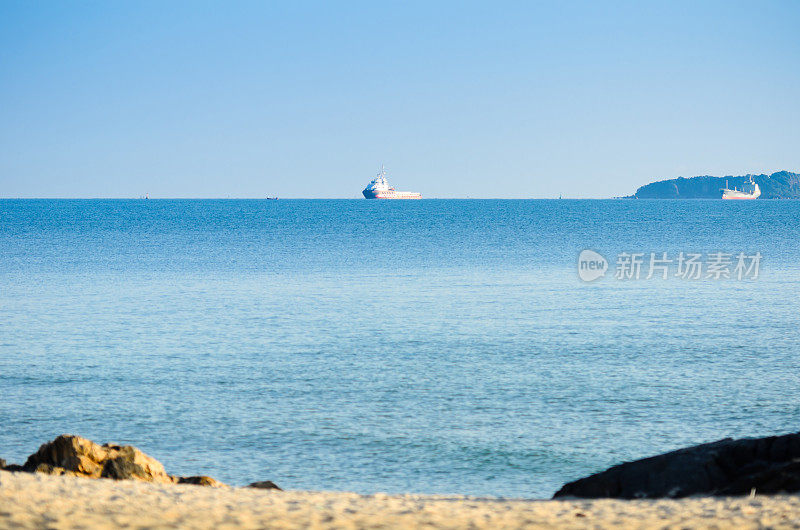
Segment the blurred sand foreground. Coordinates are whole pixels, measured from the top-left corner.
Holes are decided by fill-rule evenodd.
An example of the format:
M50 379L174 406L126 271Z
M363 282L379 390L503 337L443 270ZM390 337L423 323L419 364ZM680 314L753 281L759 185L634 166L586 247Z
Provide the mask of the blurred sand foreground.
M132 481L118 481L0 471L0 528L394 528L493 528L546 527L573 528L600 527L651 528L668 527L693 528L800 528L800 496L757 496L753 498L699 498L649 501L581 500L566 501L485 499L455 496L392 495L378 494L364 496L350 493L286 492L231 488L213 488L189 485L165 485Z

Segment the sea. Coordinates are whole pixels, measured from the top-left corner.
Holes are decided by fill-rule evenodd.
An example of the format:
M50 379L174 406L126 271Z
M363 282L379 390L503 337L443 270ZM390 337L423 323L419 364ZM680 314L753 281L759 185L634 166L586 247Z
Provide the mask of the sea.
M800 430L800 200L425 200L415 201L312 200L0 200L0 457L18 463L60 433L75 433L96 441L134 445L161 461L172 475L209 475L234 486L269 479L286 489L546 498L567 482L622 462L727 437L763 436Z

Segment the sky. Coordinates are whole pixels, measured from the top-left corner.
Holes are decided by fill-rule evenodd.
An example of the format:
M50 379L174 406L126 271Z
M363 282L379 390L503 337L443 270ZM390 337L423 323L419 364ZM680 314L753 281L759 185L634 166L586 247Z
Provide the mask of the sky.
M121 2L0 0L0 197L241 197L356 198L383 162L394 187L440 198L600 198L627 195L649 181L692 175L735 175L800 169L800 1L467 2L146 1Z

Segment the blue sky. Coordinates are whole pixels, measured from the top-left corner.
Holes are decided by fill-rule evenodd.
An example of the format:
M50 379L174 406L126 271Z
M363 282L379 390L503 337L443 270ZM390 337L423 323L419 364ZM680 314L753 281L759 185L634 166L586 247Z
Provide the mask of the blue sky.
M650 180L702 174L723 175L800 169L800 2L240 2L18 2L3 0L0 4L0 197L196 197L356 197L382 162L388 166L392 185L431 197L606 197L628 194Z

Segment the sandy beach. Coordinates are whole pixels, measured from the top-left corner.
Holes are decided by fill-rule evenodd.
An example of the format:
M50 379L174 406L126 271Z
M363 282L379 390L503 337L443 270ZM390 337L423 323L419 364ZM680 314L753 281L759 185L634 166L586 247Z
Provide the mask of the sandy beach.
M64 476L0 472L0 528L309 528L390 528L415 527L458 528L543 528L557 525L562 528L663 528L800 528L800 496L756 496L752 498L694 498L679 500L633 501L607 500L570 500L564 501L478 498L458 496L396 495L377 494L369 495L335 492L266 491L240 488L212 488L188 485L165 485L132 481L94 480Z

